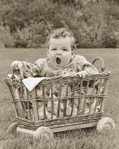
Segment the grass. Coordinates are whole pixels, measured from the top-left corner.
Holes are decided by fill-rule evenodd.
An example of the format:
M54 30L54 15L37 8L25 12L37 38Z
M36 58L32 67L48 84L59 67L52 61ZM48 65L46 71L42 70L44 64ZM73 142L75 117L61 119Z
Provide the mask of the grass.
M108 92L108 96L105 103L105 111L104 116L107 116L113 119L116 125L115 129L110 131L104 131L101 133L97 133L96 129L94 128L78 130L71 131L60 133L55 134L54 140L52 141L50 145L46 143L42 144L33 140L32 136L30 136L23 134L18 133L14 135L6 134L6 131L9 126L15 119L14 109L10 99L12 99L7 86L4 82L5 79L10 72L10 65L12 61L17 60L24 60L33 63L38 59L44 57L46 57L46 51L43 49L0 49L0 104L0 148L7 149L37 149L42 148L61 149L119 149L119 83L118 72L119 54L119 50L117 49L80 49L76 51L76 54L79 54L85 56L85 57L88 61L92 62L95 57L101 57L104 59L105 63L106 70L108 70L112 73L109 86ZM96 66L101 66L101 62L100 64L98 61Z

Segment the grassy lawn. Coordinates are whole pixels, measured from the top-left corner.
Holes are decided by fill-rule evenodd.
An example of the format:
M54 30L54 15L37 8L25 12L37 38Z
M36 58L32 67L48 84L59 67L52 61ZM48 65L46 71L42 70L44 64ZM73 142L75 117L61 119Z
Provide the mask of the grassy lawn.
M116 125L115 129L111 131L105 131L101 133L97 133L95 128L77 130L55 134L55 138L51 144L52 145L50 145L46 143L41 145L40 143L34 141L32 137L24 134L19 134L18 132L15 136L13 135L6 134L6 131L9 126L15 119L14 109L10 99L12 99L7 86L4 82L5 79L10 72L10 65L12 61L17 60L24 60L33 63L38 59L44 57L46 57L46 50L42 49L0 49L0 104L0 149L2 145L3 149L37 149L41 148L64 149L119 149L119 79L118 75L119 69L119 49L80 49L75 52L77 54L83 55L88 61L92 62L95 57L101 57L104 59L105 63L106 70L108 70L112 73L109 85L108 94L108 96L105 103L105 111L104 116L107 116L113 119ZM101 66L101 63L97 62L97 66Z

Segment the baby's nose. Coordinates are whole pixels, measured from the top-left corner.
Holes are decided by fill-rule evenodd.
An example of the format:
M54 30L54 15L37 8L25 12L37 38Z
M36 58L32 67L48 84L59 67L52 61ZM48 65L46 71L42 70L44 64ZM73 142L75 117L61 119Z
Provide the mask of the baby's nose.
M61 54L63 52L61 50L57 50L56 54Z

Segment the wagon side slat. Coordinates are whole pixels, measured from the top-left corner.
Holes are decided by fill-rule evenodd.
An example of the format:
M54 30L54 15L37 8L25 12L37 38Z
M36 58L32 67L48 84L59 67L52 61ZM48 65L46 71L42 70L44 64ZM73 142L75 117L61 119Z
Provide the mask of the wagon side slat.
M8 85L12 98L13 100L14 98L14 94L13 87L9 85ZM16 118L17 116L18 118L19 113L18 115L18 111L17 107L16 102L13 102L14 107L15 111Z
M25 96L27 100L26 102L27 108L27 117L29 120L33 120L32 119L30 108L30 104L29 101L30 97L29 96L29 92L27 88L25 86L24 88Z
M34 116L35 119L33 120L38 121L38 112L37 108L38 110L36 100L35 100L32 102L33 106L33 111L35 118ZM34 88L32 91L32 98L36 99L35 98L36 96L36 92Z
M103 94L106 95L107 95L107 91L109 84L109 79L105 79L104 84L104 89ZM101 101L100 113L101 112L105 111L104 110L104 105L106 97L103 97Z
M67 111L66 113L67 107L67 98L62 102L65 102L63 103L64 105L64 116L66 116ZM66 92L65 96L67 97L68 96L68 81L67 84L63 87L66 87Z
M57 113L57 119L60 115L60 102L61 104L60 100L58 100ZM59 97L61 100L61 85L62 85L60 81L59 83L60 87L59 92Z

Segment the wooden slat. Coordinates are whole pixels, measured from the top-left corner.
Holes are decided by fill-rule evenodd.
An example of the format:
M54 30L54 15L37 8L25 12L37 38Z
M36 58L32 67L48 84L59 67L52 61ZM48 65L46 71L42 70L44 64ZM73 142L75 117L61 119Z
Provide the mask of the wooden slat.
M78 115L79 111L80 109L81 111L80 106L80 101L83 99L78 99L78 103L77 112ZM79 95L83 94L82 93L82 80L80 83L80 91Z
M44 101L43 103L43 107L44 119L48 118L46 116L46 106ZM42 86L42 94L43 100L45 97L46 91L44 86Z
M94 102L96 102L97 100L96 97L93 97L91 99L89 99L91 103L89 104L89 111L88 114L90 114L92 111L91 111L92 109L91 109L92 104L94 104ZM96 88L95 88L95 84L96 84L97 80L94 80L94 83L93 83L93 91L92 92L93 95L96 95ZM94 108L94 111L93 111L94 114L95 108ZM96 100L96 101L95 100Z
M39 106L38 108L38 102L36 100L36 105L38 113L38 122L40 120L39 115L39 110L38 112L39 108L38 110Z
M23 93L20 93L20 89L16 88L16 94L18 95L19 101L18 100L20 110L22 111L22 116L25 117L24 109L22 103L21 98L22 100L22 95L21 94Z
M18 117L18 111L16 102L13 102L15 113L16 117ZM12 99L14 99L13 86L8 86L12 97Z
M60 100L58 100L57 113L57 119L60 115ZM60 85L59 96L57 97L61 98L61 85L63 84L59 83Z
M106 95L107 95L107 91L109 83L109 80L106 79L104 82L104 89L103 94ZM103 112L104 110L105 96L103 99L102 97L101 103L100 112Z
M87 83L86 94L87 94L89 86L89 81L87 81Z
M92 101L90 101L91 103L89 105L89 110L88 114L91 114L92 111L90 110L92 110L91 107L94 102L95 102L96 98L91 97L93 98L89 99ZM94 107L94 109L95 109L95 108ZM93 111L93 113L94 113L94 112Z
M104 79L101 79L99 83L99 88L97 94L98 95L102 94L101 93L102 87L104 87ZM100 101L98 101L102 99L101 98L97 98L96 101L96 103L94 113L96 110L97 106Z
M17 127L17 131L19 132L23 132L24 133L33 135L35 131L35 130L26 129L26 128Z
M18 100L17 99L19 100L17 101L16 102L17 107L18 117L24 117L24 114L22 105L20 99L18 88L16 88L12 87L13 91L14 96L13 94L14 98L14 99Z
M27 90L28 96L27 100L28 98L28 104L29 106L28 107L30 116L30 120L33 121L35 121L35 117L33 109L32 96L32 92L31 92ZM30 109L30 101L32 105L32 109Z
M102 79L100 79L96 82L99 82L98 86L98 90L96 94L99 95L100 95L101 91L102 84L100 83L104 80ZM95 103L94 112L96 112L97 107L99 99L100 98L95 98L93 99ZM93 89L93 91L94 91L94 90Z
M70 116L72 116L73 112L74 108L73 110L74 106L74 99L72 99L72 101L71 112ZM75 89L75 82L73 82L73 87L72 94L74 97Z
M21 102L23 109L25 118L26 117L27 117L26 111L27 107L26 109L26 105L25 101L23 101ZM20 93L19 96L20 94L20 99L24 99L25 97L23 95L23 87L24 86L20 87Z
M78 125L73 125L65 127L60 127L59 125L59 128L56 128L52 129L53 133L66 131L71 130L79 129L84 128L94 127L97 126L97 122L93 122L95 123L90 123ZM50 128L50 127L49 126L49 128Z
M80 124L79 126L79 123L75 124L77 123L73 124L73 123L69 126L65 126L65 124L63 125L59 125L59 127L52 128L52 127L53 126L49 127L53 132L54 133L66 131L71 130L79 129L92 127L96 127L97 126L97 122L91 122L93 123ZM24 128L17 127L17 131L29 134L33 135L35 131L36 130L31 130Z
M83 98L84 102L83 100L83 109L82 114L84 114L85 110L86 102L86 98ZM81 82L80 93L81 96L82 92L82 87L83 89L82 84L85 82Z
M93 102L93 103L90 105L95 104L94 111L92 112L96 112L98 100L95 96L95 98L92 98ZM95 86L94 85L93 88L93 94L96 95L96 94L99 95L99 92L96 93L95 89L96 90ZM98 81L100 80L98 80L96 81L95 79L94 84ZM90 107L89 114L91 111L90 112L91 108Z
M33 104L33 111L35 118L35 119L33 120L38 121L38 112L37 107L36 100L35 100L31 103ZM33 89L32 92L32 98L34 98L35 99L36 95L35 89Z
M67 108L66 110L67 106L67 99L65 99L64 104L64 117L66 116L66 112ZM68 81L65 87L66 87L66 96L68 96Z
M95 113L97 108L99 98L94 98L95 105L94 110ZM100 93L101 88L101 84L100 85L99 83L100 87L97 92L97 95L100 95L101 91ZM101 79L100 82L99 80L97 80L101 83Z
M54 101L52 101L51 104L51 119L53 119L54 111ZM53 99L53 85L51 85L51 99Z
M39 111L38 102L36 99L36 108L38 115L37 114L38 117L38 121L39 119L39 113L38 109ZM37 86L35 89L35 98L37 95Z
M28 107L30 107L29 103L30 101L30 97L28 89L25 87L24 86L24 90L25 96L27 100L26 105L27 103L27 111L28 111L27 115L29 120L33 120L32 119L30 112L30 108ZM32 115L33 115L33 114L32 113Z

